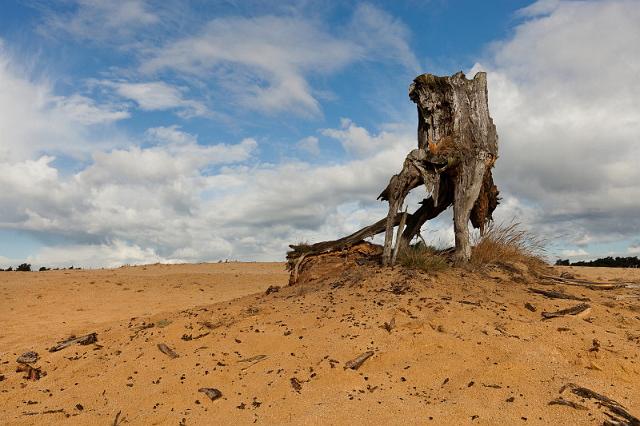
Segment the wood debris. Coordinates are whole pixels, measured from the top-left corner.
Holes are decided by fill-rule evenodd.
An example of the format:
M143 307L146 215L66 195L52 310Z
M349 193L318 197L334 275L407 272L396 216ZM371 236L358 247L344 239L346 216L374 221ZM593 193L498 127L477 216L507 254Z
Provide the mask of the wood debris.
M562 398L556 398L548 403L548 405L561 405L570 407L575 409L582 410L589 410L586 406L576 403L572 401L566 400Z
M158 349L163 353L173 359L174 359L180 356L172 349L167 345L165 343L161 343L157 345Z
M74 344L87 345L97 342L97 333L93 332L83 336L77 337L71 336L63 341L59 342L54 346L49 349L49 352L55 352L63 349Z
M122 419L120 418L121 414L121 411L118 411L112 424L112 426L119 426L121 422Z
M627 426L640 426L640 419L630 414L624 406L616 401L604 395L587 388L576 385L577 384L569 383L560 389L560 393L563 393L567 388L574 394L585 399L592 399L596 400L598 404L607 408L611 413L605 413L611 420L604 424Z
M582 303L575 306L565 309L553 312L542 312L543 320L545 320L563 316L568 315L576 315L590 308L590 305L586 303Z
M281 289L280 288L279 286L273 286L273 285L268 287L265 293L267 295L277 292Z
M261 355L263 354L259 355L258 355L238 361L239 362L245 363L249 363L250 364L242 368L242 370L245 370L267 358L267 355Z
M208 396L211 400L212 401L214 401L222 397L222 392L219 390L215 388L203 388L205 387L198 389L198 391L203 393Z
M16 372L24 372L27 374L22 378L29 380L39 380L42 376L46 375L40 368L36 368L31 366L27 364L21 364L16 368Z
M384 322L381 328L385 329L386 331L390 333L395 327L396 322L395 321L395 317L388 322Z
M621 283L599 282L580 279L575 278L573 279L565 278L557 276L547 275L542 274L540 277L549 280L553 281L557 283L568 285L578 286L591 289L592 290L613 290L623 288L629 288L634 284L630 283Z
M529 291L536 294L539 294L548 298L557 299L575 300L580 301L590 301L590 299L585 297L579 297L561 292L557 291L551 291L533 288L529 288Z
M362 364L369 358L374 355L374 351L366 351L354 359L350 360L351 361L346 362L344 368L346 369L350 369L355 370L359 369Z
M300 392L302 388L301 382L295 377L293 377L290 379L290 383L292 387L296 392L300 393Z

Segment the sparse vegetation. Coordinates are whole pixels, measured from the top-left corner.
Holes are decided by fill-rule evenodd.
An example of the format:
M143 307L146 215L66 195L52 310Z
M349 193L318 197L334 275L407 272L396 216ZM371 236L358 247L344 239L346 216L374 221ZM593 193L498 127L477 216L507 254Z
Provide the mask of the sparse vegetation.
M20 264L16 269L16 271L30 272L31 270L31 264L23 263L24 264Z
M519 223L514 222L509 224L499 224L491 223L485 230L484 234L476 238L472 251L471 261L471 265L477 267L487 265L512 265L516 263L521 263L529 267L537 267L546 263L543 258L545 251L545 241L528 231L523 229Z
M438 250L431 246L427 246L421 242L401 250L398 254L398 263L405 267L409 268L422 270L428 272L434 272L441 271L449 267L446 257Z

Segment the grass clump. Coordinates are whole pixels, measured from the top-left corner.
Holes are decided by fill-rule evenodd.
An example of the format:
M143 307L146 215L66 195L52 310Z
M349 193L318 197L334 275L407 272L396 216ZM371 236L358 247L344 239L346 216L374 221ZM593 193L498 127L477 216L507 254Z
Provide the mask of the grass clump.
M399 264L407 268L422 270L428 272L437 272L449 268L449 264L446 259L436 247L426 246L423 242L418 243L402 249L398 252L397 260Z
M492 222L485 230L484 234L476 237L473 242L471 265L478 267L486 265L512 265L518 263L523 264L530 268L540 267L546 264L544 259L545 247L545 240L522 228L520 223L514 222L507 224L496 224Z

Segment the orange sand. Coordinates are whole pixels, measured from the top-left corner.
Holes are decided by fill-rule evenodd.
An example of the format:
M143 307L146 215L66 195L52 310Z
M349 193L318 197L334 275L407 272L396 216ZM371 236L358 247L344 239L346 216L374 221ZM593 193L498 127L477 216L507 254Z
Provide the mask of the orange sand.
M300 283L265 296L264 290L271 285L285 285L288 277L283 264L247 263L131 267L109 270L26 273L0 273L0 385L0 424L113 424L119 412L118 424L138 425L283 424L603 424L604 410L565 391L561 396L558 389L570 381L618 400L634 415L640 416L640 289L596 290L560 285L543 285L525 274L495 270L477 274L453 269L436 275L360 265L338 258L311 274L302 274ZM590 299L591 308L580 315L541 321L541 313L576 305L576 301L547 299L529 292L528 287L560 290ZM554 274L569 270L583 278L640 282L640 271L596 268L555 268ZM31 382L15 371L17 356L31 349L40 354L37 364L47 375ZM53 354L46 349L69 335L97 332L98 344L72 346ZM357 371L343 369L346 362L368 349L375 352ZM587 411L547 403L560 396L586 406ZM203 387L218 388L224 396L214 402L197 390ZM180 355L175 360L158 351L157 344L165 343ZM393 319L396 325L390 332L381 327ZM524 307L525 301L537 307L534 313ZM594 352L594 338L601 346Z

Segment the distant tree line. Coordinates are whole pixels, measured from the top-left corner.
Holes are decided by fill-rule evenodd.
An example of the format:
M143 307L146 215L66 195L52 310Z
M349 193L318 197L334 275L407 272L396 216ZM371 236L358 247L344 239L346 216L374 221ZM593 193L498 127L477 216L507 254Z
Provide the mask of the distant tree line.
M31 272L31 264L23 263L16 267L15 269L11 266L5 269L0 268L0 271L6 272L15 271L27 272ZM68 268L53 268L55 269L44 267L45 266L38 268L38 271L42 272L42 271L66 269L72 270L76 269L77 270L82 268L71 266Z
M629 257L613 257L610 256L590 261L580 261L571 263L568 259L558 259L555 264L558 266L577 266L600 267L636 268L640 267L640 260L637 256Z

